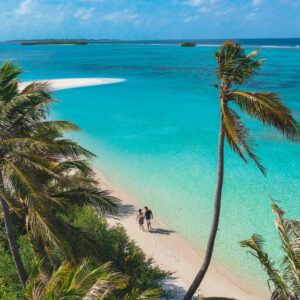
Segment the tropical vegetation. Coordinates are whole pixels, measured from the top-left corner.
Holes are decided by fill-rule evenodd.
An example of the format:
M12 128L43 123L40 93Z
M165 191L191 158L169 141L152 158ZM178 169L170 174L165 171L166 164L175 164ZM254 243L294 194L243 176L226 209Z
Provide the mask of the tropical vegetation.
M254 234L248 239L240 242L241 247L247 248L249 253L255 257L261 264L268 277L268 285L271 291L271 300L295 300L300 299L300 220L292 220L285 218L283 210L272 200L272 208L276 217L275 221L275 225L281 242L282 256L281 262L276 264L263 249L264 239L260 234Z
M125 288L129 278L118 272L114 271L109 263L104 264L96 267L88 260L84 260L77 266L73 266L69 263L64 263L56 270L52 274L50 278L46 278L39 272L39 263L37 263L33 269L27 284L24 296L27 300L36 299L40 300L53 299L118 299L114 293L114 291ZM137 289L133 289L130 293L126 293L122 299L135 300L141 299L150 300L157 300L160 294L160 289L148 290L142 292Z
M262 69L262 64L265 59L256 60L258 49L248 54L247 55L239 43L229 40L215 52L215 57L218 65L217 70L217 77L221 83L215 84L211 84L219 90L220 110L220 123L219 138L218 161L218 172L215 199L213 220L203 263L193 282L185 295L184 300L190 300L203 280L211 260L218 228L220 214L222 189L224 173L224 145L225 137L229 146L243 161L247 163L247 155L257 165L261 172L265 175L266 171L255 154L253 148L253 138L239 115L233 108L233 106L239 108L241 112L261 122L263 126L273 127L279 131L282 135L291 140L299 140L300 136L299 130L300 126L294 118L289 108L284 105L282 100L278 94L271 92L262 92L239 90L237 88L257 75L258 70Z
M19 67L7 61L0 67L0 171L0 194L2 217L0 225L1 251L4 255L6 262L13 259L21 283L24 289L28 289L28 275L32 268L33 261L39 261L39 272L34 278L44 282L57 275L56 271L59 267L70 270L69 277L83 259L92 258L95 270L102 264L111 259L125 274L134 275L128 281L127 288L117 295L129 296L133 289L137 296L151 285L155 288L159 288L158 281L166 275L152 264L136 246L128 241L127 236L118 228L117 233L95 215L95 210L99 214L109 213L113 214L117 213L116 199L100 189L93 172L86 160L94 155L73 141L64 137L64 132L80 129L71 122L49 120L49 105L54 102L47 83L34 82L20 90L18 76L22 73ZM6 275L14 275L11 268L9 274L5 274L5 266L0 265L1 298L13 296L11 289L19 289L14 296L20 295L20 287L14 282L13 287L9 285L10 278ZM91 228L87 228L88 220L79 226L80 220L85 217L84 212L89 215L89 219L94 221ZM148 282L135 276L148 272L152 276L148 277ZM135 265L128 268L132 261L135 252L140 259ZM121 256L125 259L125 254L129 263L116 263ZM113 248L119 256L114 257L106 251ZM38 284L42 297L48 297L46 292L42 292L42 287ZM103 239L115 232L114 239ZM102 236L98 236L97 223L101 229ZM121 241L126 248L117 248ZM8 245L12 256L8 256ZM132 280L138 283L132 287Z
M183 43L179 46L182 47L195 47L196 45L196 43L190 42L187 42Z

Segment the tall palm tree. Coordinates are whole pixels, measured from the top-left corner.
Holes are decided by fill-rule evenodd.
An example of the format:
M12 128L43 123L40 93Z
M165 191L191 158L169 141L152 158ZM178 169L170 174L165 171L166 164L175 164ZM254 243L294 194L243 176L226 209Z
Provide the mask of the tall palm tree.
M271 198L273 211L276 216L275 223L277 231L278 232L284 254L280 266L279 264L281 270L278 270L275 265L271 260L269 256L263 249L264 240L262 236L254 233L251 238L240 242L241 247L248 248L248 252L258 259L268 276L268 285L270 289L270 281L273 285L273 289L271 299L274 300L295 300L300 299L300 220L289 220L284 217L284 212Z
M23 287L25 287L27 275L19 253L12 225L9 208L20 217L25 217L27 228L30 223L32 229L43 228L43 234L57 243L65 246L64 249L68 249L68 244L65 240L63 229L69 228L75 232L75 228L59 222L51 210L60 207L61 211L65 205L76 200L77 205L90 204L98 205L104 211L115 211L115 204L106 192L100 192L92 181L85 176L88 169L85 163L79 160L81 156L88 158L94 155L74 142L63 138L62 132L80 129L75 125L66 121L48 121L49 104L54 102L47 84L35 82L20 91L18 87L18 80L21 70L10 62L6 62L0 68L0 197L8 240L13 258ZM81 182L76 191L71 186L71 180L68 174L72 169L81 170L81 180L78 176L76 183ZM55 193L50 194L44 186L56 185ZM65 189L68 183L70 188ZM61 187L64 182L65 187ZM61 195L64 190L65 194Z
M299 125L293 117L291 111L283 104L279 95L271 92L261 92L243 91L237 90L237 87L243 84L248 80L254 77L261 68L264 59L256 60L258 49L246 55L244 50L238 43L228 40L220 49L215 51L215 57L218 63L217 72L217 76L220 81L220 84L212 84L219 90L220 110L220 123L219 138L218 161L218 173L216 189L213 220L203 263L193 282L185 295L184 300L191 299L202 281L210 264L217 232L219 220L221 204L221 199L224 171L224 141L225 137L231 149L239 155L239 157L247 163L247 154L254 162L264 175L266 172L265 168L260 164L259 159L253 152L253 143L248 129L242 121L240 116L232 108L234 105L249 116L260 121L265 126L271 126L278 130L286 137L292 140L299 140Z

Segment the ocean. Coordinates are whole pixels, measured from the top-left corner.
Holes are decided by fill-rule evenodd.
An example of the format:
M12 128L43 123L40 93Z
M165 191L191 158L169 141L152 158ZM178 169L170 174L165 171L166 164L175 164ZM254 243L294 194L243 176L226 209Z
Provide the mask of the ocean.
M85 46L42 46L0 45L0 62L11 60L19 64L24 70L22 80L94 77L125 78L125 82L109 85L62 90L54 94L60 100L55 106L51 118L71 120L81 127L82 131L71 136L97 155L94 164L113 182L134 196L143 204L149 205L155 216L204 251L211 224L217 171L217 157L219 118L219 101L216 89L209 84L216 83L216 63L213 53L222 40L197 41L199 47L189 48L178 48L179 41L152 41L93 44ZM267 286L261 266L239 246L238 241L248 238L254 233L262 234L266 240L265 249L275 261L280 257L280 246L274 224L274 218L268 193L279 202L289 218L299 218L300 210L299 170L300 160L299 145L286 140L272 129L263 127L259 123L242 115L257 143L256 152L269 173L265 178L253 163L246 164L226 146L225 151L225 173L220 224L213 258L246 280L260 286ZM246 51L254 50L253 45L260 48L259 58L266 58L263 69L256 78L240 89L278 92L300 122L300 47L300 39L266 40L240 40L246 47Z

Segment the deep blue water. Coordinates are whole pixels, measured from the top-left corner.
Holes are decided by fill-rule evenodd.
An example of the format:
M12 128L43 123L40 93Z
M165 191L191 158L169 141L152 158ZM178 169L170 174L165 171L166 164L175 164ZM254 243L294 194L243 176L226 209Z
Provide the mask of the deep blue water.
M9 59L21 65L24 69L23 80L87 77L101 77L124 78L125 82L110 85L71 89L58 92L54 95L62 100L54 108L54 117L72 120L84 130L74 137L98 155L95 162L105 175L152 209L167 225L176 230L200 248L204 248L209 232L211 222L216 178L219 117L219 107L217 91L210 84L217 81L215 73L216 65L213 55L215 47L182 48L164 45L130 45L47 46L0 45L0 62ZM265 284L260 266L238 246L238 241L250 237L253 232L263 234L266 240L266 249L278 259L279 247L269 200L266 193L279 200L288 217L299 218L300 208L299 200L300 158L299 145L285 140L272 129L262 127L258 122L245 118L258 144L256 151L269 174L265 178L252 163L246 165L226 147L225 156L225 175L221 219L214 257L230 269L251 281ZM259 76L242 89L279 92L300 122L300 48L268 48L262 50L259 57L267 59ZM299 38L293 45L288 42L278 46L294 46L300 43Z

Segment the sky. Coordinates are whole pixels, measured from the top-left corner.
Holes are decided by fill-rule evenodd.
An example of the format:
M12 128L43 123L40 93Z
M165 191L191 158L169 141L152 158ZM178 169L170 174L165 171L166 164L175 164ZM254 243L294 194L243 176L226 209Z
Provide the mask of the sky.
M1 22L0 41L19 39L52 38L93 38L97 39L106 38L128 40L157 39L187 39L232 38L261 38L300 37L300 0L0 0L0 18Z

